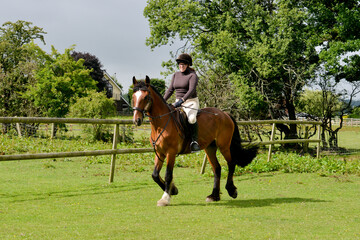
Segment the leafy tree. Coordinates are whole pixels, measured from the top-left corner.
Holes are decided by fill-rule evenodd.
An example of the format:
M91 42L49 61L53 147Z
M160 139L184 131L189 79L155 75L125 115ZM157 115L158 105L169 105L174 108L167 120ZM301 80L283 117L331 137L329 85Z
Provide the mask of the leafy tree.
M69 111L70 106L74 103L76 98L80 98L86 96L88 90L96 89L96 83L89 74L92 71L85 68L83 58L76 61L73 59L70 53L73 49L66 49L63 55L59 53L52 46L52 52L49 60L45 64L43 68L36 72L35 79L36 77L37 82L31 86L26 94L27 98L33 101L36 106L39 107L44 115L50 117L64 117Z
M107 81L104 79L104 75L102 67L103 67L100 61L96 56L89 53L86 53L73 51L71 54L75 61L77 61L80 59L84 59L84 66L88 69L92 70L90 73L91 78L97 82L97 87L99 92L107 91L106 92L106 96L109 98L113 97L112 96L112 91L113 90L109 89Z
M267 103L272 118L280 117L276 108L279 102L283 102L290 119L295 119L295 113L294 100L310 75L313 68L312 64L317 61L313 56L315 52L314 45L309 44L308 40L309 32L305 23L306 13L299 7L295 1L257 1L256 3L244 0L240 1L223 0L213 1L181 1L177 0L163 1L151 0L143 13L149 19L151 34L146 43L153 48L165 44L177 37L187 42L193 54L201 64L205 73L212 69L221 69L226 77L230 74L239 76L234 78L234 86L242 86L246 85L259 91ZM292 125L288 133L296 136L296 127Z
M305 90L300 97L297 103L297 108L301 111L306 113L310 115L313 120L318 120L322 121L322 129L321 136L324 149L329 146L330 149L334 149L338 148L338 140L337 135L339 131L342 127L344 114L350 111L351 107L349 103L345 101L341 93L336 93L333 88L328 88L326 89L323 85L323 89L319 90ZM332 121L336 116L340 118L340 125L335 127L332 123ZM326 134L327 132L330 138L326 139Z
M33 116L38 114L38 110L31 101L23 97L23 94L26 90L28 85L35 83L34 75L34 71L40 68L43 64L47 57L45 53L35 44L32 41L39 38L44 43L44 36L45 32L40 28L32 25L32 23L19 20L15 23L9 22L4 23L0 29L0 116Z
M305 85L313 81L315 77L315 70L320 67L322 62L329 62L328 72L334 76L339 69L355 77L357 67L349 68L340 68L338 64L330 64L336 62L344 51L339 51L337 47L358 50L360 22L360 10L358 1L342 1L332 0L310 1L286 0L272 1L262 0L258 1L238 0L205 0L193 1L171 0L167 1L155 0L150 0L143 14L148 18L151 34L147 39L146 44L152 48L172 43L178 38L185 43L183 50L192 53L195 59L196 65L206 76L210 76L211 72L218 72L221 77L215 80L220 82L229 80L231 74L234 88L247 86L251 89L256 89L266 101L271 118L283 117L286 113L290 120L296 119L295 103ZM279 126L286 134L285 138L296 137L296 125ZM319 54L315 48L320 45L324 45ZM242 91L237 91L236 95L241 98ZM168 61L165 66L172 65Z
M353 108L352 111L352 113L348 116L351 118L360 118L360 106L357 106Z

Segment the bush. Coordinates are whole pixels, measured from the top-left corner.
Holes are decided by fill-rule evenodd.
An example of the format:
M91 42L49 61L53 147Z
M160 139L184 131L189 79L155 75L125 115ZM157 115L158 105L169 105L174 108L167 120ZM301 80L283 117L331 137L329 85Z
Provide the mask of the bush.
M280 171L286 173L318 173L322 175L337 174L360 174L360 161L355 159L348 161L331 156L326 156L322 158L317 159L310 156L300 156L295 153L281 153L283 152L274 154L270 162L267 162L267 154L259 154L253 161L253 162L244 168L236 168L235 174L239 175L250 172L254 173L258 173Z
M71 106L69 116L71 117L90 118L103 119L115 116L116 111L114 102L112 99L108 99L105 92L97 92L93 90L88 92L87 96L77 99L76 103ZM93 140L98 140L107 141L111 140L113 133L111 132L113 131L101 124L92 124L92 126L85 126L85 132L87 132Z

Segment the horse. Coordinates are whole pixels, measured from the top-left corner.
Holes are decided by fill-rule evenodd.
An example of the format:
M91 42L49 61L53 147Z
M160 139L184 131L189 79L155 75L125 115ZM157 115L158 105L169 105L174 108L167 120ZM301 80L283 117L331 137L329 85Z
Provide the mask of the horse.
M143 123L145 115L149 118L151 129L150 142L153 146L155 153L155 166L152 175L153 180L159 185L164 192L161 198L157 203L157 206L166 206L170 205L171 196L178 194L178 190L173 181L173 170L176 156L179 154L186 154L191 152L189 145L190 142L184 133L184 129L179 123L179 110L168 104L154 86L150 85L150 79L147 75L144 81L137 81L134 75L133 80L133 93L132 97L133 113L133 121L136 126L140 126ZM229 114L216 108L206 108L200 109L197 118L199 127L198 134L198 142L202 150L205 150L208 160L211 165L214 175L214 185L211 194L206 198L206 202L220 201L220 189L221 167L216 156L218 148L227 162L229 172L227 178L227 182L225 187L232 198L236 198L238 194L237 189L233 181L233 176L236 165L244 167L250 163L256 157L258 146L253 146L246 149L241 146L241 141L238 127L233 117ZM161 179L160 172L164 163L166 158L166 168L165 179Z

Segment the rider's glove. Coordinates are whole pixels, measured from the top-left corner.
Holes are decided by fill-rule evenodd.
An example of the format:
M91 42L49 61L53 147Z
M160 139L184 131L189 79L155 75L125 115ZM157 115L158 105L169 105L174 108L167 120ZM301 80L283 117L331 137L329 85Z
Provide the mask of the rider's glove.
M172 105L176 108L177 108L181 106L181 104L185 101L182 99L180 99L175 103Z

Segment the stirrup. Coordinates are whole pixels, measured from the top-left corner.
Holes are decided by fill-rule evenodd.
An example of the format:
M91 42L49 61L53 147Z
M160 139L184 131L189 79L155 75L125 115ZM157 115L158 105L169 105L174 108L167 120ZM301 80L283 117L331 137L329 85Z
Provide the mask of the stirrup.
M196 141L192 141L190 145L191 152L194 153L192 152L197 152L201 150L199 145Z

